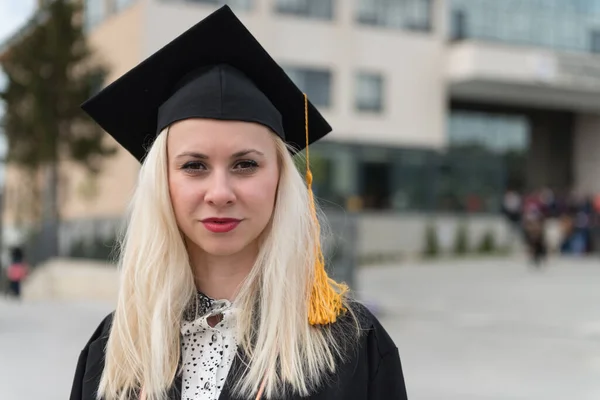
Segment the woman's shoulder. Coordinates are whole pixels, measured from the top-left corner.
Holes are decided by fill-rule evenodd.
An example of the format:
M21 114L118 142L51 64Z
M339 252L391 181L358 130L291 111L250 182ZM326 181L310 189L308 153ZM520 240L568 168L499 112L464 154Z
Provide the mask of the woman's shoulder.
M105 317L99 324L89 338L81 353L86 359L87 364L91 364L93 365L98 364L101 360L103 364L104 355L109 336L114 314L114 311Z
M352 321L353 325L359 328L360 333L354 350L346 354L347 358L336 374L338 382L334 387L343 393L343 397L331 395L331 398L389 400L406 400L407 397L402 365L397 345L382 324L377 316L363 304L357 301L348 303L348 312L340 321Z
M354 299L349 299L345 305L346 311L331 328L335 342L339 345L347 348L342 352L353 354L378 358L391 354L397 353L397 347L393 340L378 318L369 308L359 301Z
M104 356L105 350L113 320L113 312L102 320L90 337L80 353L75 372L71 391L70 400L86 400L95 398L95 392L98 387L101 374L104 367Z
M389 353L398 351L395 343L376 315L366 306L362 303L354 299L349 305L351 309L351 313L354 317L360 328L362 335L360 342L363 346L367 346L369 351L376 351L380 356L384 356Z
M100 340L106 342L108 338L112 324L114 313L115 312L111 312L111 313L104 317L90 337L85 347L89 347L91 344Z

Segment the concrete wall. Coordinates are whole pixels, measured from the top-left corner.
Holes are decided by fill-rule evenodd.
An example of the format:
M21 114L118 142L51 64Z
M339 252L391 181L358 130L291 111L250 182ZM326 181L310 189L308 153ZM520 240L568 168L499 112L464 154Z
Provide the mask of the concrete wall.
M236 13L268 51L278 62L291 65L328 67L333 71L332 107L321 110L334 128L331 138L342 140L349 139L362 141L440 147L445 143L445 87L443 75L444 65L444 41L441 33L416 33L395 29L364 27L354 22L354 1L336 1L336 17L332 22L275 14L272 0L255 0L253 8L249 11ZM191 3L150 0L145 11L143 54L145 58L209 14L216 7ZM385 81L385 111L380 115L354 112L354 75L359 69L383 73Z
M573 167L574 171L574 186L577 191L581 193L600 193L600 115L586 114L577 116L574 133L574 163Z
M431 225L435 227L442 252L451 252L455 242L457 230L460 225L464 224L467 230L469 239L469 248L475 250L486 232L492 232L497 245L502 248L514 242L514 235L503 218L498 216L468 215L463 216L442 214L425 215L421 214L400 214L385 213L381 214L363 214L357 219L358 227L358 253L361 257L377 253L394 255L395 254L412 257L421 255L425 247L425 234L427 226Z
M91 300L116 304L118 289L118 271L114 266L103 263L88 260L66 259L55 259L35 269L23 286L23 297L28 300Z
M600 57L582 52L571 52L525 46L519 46L496 42L470 40L451 45L448 49L448 57L445 63L445 70L452 97L487 102L555 109L564 109L596 112L600 110Z

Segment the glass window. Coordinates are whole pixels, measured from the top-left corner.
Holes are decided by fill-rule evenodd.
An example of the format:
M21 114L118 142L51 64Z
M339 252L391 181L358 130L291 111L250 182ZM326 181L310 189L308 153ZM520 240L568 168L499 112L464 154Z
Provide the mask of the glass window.
M461 211L495 213L499 211L507 176L506 159L501 155L490 153L471 153L451 148L443 154L429 149L407 148L397 148L357 143L341 143L325 140L313 144L310 149L311 167L314 176L313 189L318 203L325 209L344 209L354 211L388 210L405 211ZM305 173L304 151L295 158L301 174Z
M454 148L463 147L478 148L500 154L513 150L523 152L528 148L529 132L529 124L527 118L523 116L511 115L493 114L471 111L457 111L455 110L450 113L448 124L448 132L449 146Z
M330 20L333 18L333 0L276 0L275 4L277 12L284 14L291 14L323 19Z
M106 0L86 0L84 4L85 20L85 25L87 30L92 29L95 27L105 19L107 13L106 4Z
M404 211L429 211L433 205L432 200L433 189L432 184L434 178L432 164L434 153L428 150L414 149L393 149L391 156L393 167L391 183L391 196L390 205L392 209Z
M470 154L462 150L450 149L447 153L440 154L435 165L434 179L431 180L433 186L435 209L441 211L496 212L500 211L500 204L505 185L504 163L501 157L493 154Z
M466 13L462 10L453 10L451 14L451 22L450 26L451 34L451 39L457 40L461 40L469 36L466 31L467 27L466 21Z
M593 31L592 31L590 37L591 35L591 51L595 53L600 53L600 29L597 30Z
M326 69L294 67L284 68L290 78L301 90L305 92L312 103L316 106L330 107L331 103L332 79L332 72Z
M362 24L414 30L431 30L431 0L356 0L356 21Z
M383 108L383 77L379 74L361 72L356 75L356 90L355 107L360 111L367 111L380 112Z
M459 39L470 38L500 41L524 45L583 51L594 51L594 47L591 43L594 31L600 30L600 0L523 0L513 1L505 0L501 1L493 0L450 0L450 31L452 39Z
M233 9L242 10L247 10L251 9L254 0L163 0L161 1L177 2L175 1L203 4L208 4L217 6L228 5Z
M383 210L391 208L392 200L392 184L393 161L390 149L377 146L362 146L357 149L358 151L357 163L358 167L358 180L359 194L362 200L362 208L366 210Z
M115 11L118 12L123 10L134 3L137 0L114 0L114 3Z
M495 114L462 110L453 110L450 114L448 122L448 144L450 149L441 174L441 185L438 189L438 199L447 207L449 198L453 198L460 209L466 209L465 200L467 195L477 196L477 190L489 197L484 203L493 208L497 203L491 204L496 193L502 193L506 185L518 190L525 188L525 167L530 138L530 125L526 116Z
M331 142L324 140L310 146L310 163L313 176L313 189L315 196L321 207L337 209L353 209L358 195L357 167L354 146L346 144ZM294 157L300 172L303 176L306 170L305 157L305 152L304 151Z

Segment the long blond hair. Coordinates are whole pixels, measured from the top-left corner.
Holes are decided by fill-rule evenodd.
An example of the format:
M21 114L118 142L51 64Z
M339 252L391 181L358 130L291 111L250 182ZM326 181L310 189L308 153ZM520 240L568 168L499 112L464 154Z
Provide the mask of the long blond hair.
M261 236L260 250L253 268L240 287L234 302L239 311L238 326L238 341L247 362L233 387L234 393L244 398L254 396L263 381L265 398L279 397L291 390L304 396L323 383L326 375L333 372L347 349L340 340L340 333L351 339L360 333L356 318L344 329L333 331L331 327L311 326L308 322L308 306L318 239L315 235L316 222L310 213L310 201L305 182L297 169L285 143L274 134L280 168L279 183L271 222ZM106 359L97 397L109 400L124 400L136 395L143 387L147 400L163 400L178 371L180 356L180 324L184 310L196 294L192 271L182 235L177 226L168 190L167 143L168 129L164 129L155 140L143 162L129 211L128 225L122 239L119 266L121 270L121 287L106 350ZM345 308L354 316L349 300L344 298Z

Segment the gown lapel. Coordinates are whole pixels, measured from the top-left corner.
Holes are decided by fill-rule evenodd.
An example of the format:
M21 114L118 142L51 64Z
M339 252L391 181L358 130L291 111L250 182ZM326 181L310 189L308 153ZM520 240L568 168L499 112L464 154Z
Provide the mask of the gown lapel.
M169 400L181 400L181 390L182 378L181 374L177 374L173 383L173 384L167 393L168 397Z
M243 369L247 363L247 358L244 352L238 349L237 355L234 359L230 370L228 374L223 388L218 400L249 400L238 397L234 396L233 391L233 387L238 377L242 375ZM284 400L300 400L300 398L296 395L286 395ZM253 396L250 400L256 400Z

